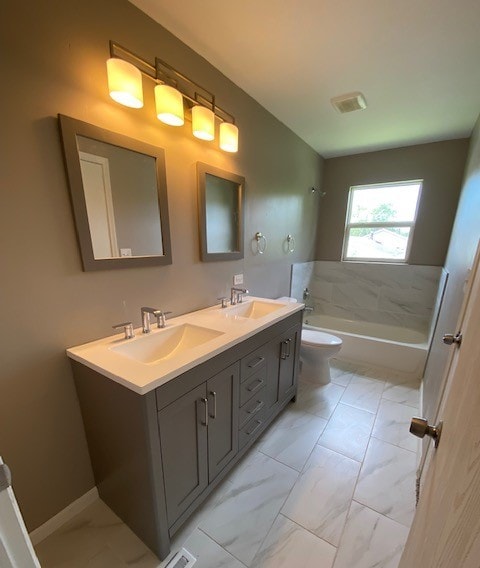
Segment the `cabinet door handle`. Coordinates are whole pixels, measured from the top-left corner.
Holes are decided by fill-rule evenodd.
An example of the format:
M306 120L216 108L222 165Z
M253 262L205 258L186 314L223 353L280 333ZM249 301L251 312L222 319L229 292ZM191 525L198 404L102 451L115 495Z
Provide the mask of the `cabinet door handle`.
M264 379L258 378L248 386L246 390L250 392L252 392L259 389L258 388L264 383ZM257 383L255 386L255 382Z
M286 341L282 341L281 343L281 347L280 358L283 360L287 359L286 358L285 345L286 347Z
M263 422L260 420L255 420L256 424L256 425L252 430L244 432L247 433L245 434L249 436L254 434L262 424Z
M262 409L265 404L264 401L257 401L258 403L256 407L251 410L247 410L247 411L249 414L253 414L257 413L260 409Z
M289 337L286 341L287 347L288 348L286 356L288 359L291 355L291 343L292 339L290 338Z
M210 414L210 418L215 419L217 414L217 395L215 391L210 391L210 393L209 393L213 398L213 403L214 407L213 410L213 414Z
M248 366L249 368L253 369L257 367L259 365L265 360L264 357L258 357L258 358L255 363L249 363Z
M204 403L204 409L205 411L204 416L204 420L201 425L208 426L208 421L209 417L208 410L208 399L206 398L202 398L201 401L202 402Z

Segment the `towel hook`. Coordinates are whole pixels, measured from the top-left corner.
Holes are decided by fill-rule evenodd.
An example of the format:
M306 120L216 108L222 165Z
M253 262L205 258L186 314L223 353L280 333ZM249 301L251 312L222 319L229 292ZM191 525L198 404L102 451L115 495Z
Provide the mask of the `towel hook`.
M289 234L288 234L286 238L287 250L288 253L293 253L295 250L295 238L293 235Z
M265 236L260 232L255 233L255 238L257 242L257 253L260 254L264 254L266 250L267 246L267 240Z

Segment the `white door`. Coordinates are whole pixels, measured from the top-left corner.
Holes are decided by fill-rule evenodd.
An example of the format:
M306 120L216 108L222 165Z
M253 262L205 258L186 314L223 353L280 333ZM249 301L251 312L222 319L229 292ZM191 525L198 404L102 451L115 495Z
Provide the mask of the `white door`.
M118 250L110 175L108 159L103 157L83 152L79 152L83 185L94 257L96 259L119 257Z
M437 418L444 423L437 450L431 442L423 476L418 507L400 564L400 568L480 568L480 285L479 252L471 274L470 283L458 327L462 332L462 341L453 354Z
M7 469L4 465L0 456L0 568L40 568L40 564L36 556L11 487Z

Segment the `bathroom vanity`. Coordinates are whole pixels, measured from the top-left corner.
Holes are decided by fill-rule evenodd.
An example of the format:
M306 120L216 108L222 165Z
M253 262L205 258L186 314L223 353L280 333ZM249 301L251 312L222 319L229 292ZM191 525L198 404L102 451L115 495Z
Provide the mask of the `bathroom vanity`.
M146 336L137 329L132 339L115 336L70 349L66 352L71 359L96 482L101 499L162 559L169 553L171 537L233 467L269 424L296 395L303 304L286 303L250 297L245 303L223 309L218 306L169 320L166 329L156 329Z

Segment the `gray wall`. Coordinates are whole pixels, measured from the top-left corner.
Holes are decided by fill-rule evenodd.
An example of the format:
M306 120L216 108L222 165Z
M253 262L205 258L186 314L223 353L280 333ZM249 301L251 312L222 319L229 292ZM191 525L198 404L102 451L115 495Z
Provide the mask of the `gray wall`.
M457 322L464 297L465 283L472 264L480 237L480 116L472 135L464 181L445 265L449 275L443 303L440 312L424 377L423 410L424 415L432 422L434 421L437 405L443 382L449 352L452 348L445 346L442 341L443 334L457 332Z
M320 215L316 259L321 260L341 260L349 188L353 185L420 179L424 180L422 194L409 262L410 264L433 265L443 266L454 219L469 142L467 138L368 153L325 160L323 188L327 195L322 198L322 206Z
M179 314L215 303L231 284L232 274L244 271L250 292L271 297L288 294L291 263L313 259L319 199L307 190L321 181L322 159L287 128L200 57L125 0L20 2L3 0L0 11L1 76L3 81L1 171L2 204L0 218L3 239L0 311L2 320L0 394L0 452L12 470L15 490L30 531L90 489L94 483L80 413L65 348L111 334L111 325L129 318L140 325L139 308L143 305L163 307ZM165 148L173 257L172 266L82 273L70 204L56 115L64 114ZM106 66L110 38L151 60L158 55L217 94L217 103L235 115L240 132L240 150L236 156L221 152L215 144L199 141L191 135L189 122L182 128L165 127L155 117L152 85L145 82L145 107L140 110L127 109L113 102L107 93ZM197 160L246 177L246 253L245 260L202 264L199 259L196 177ZM255 231L263 231L270 241L266 255L254 256L250 245ZM296 236L296 253L287 256L281 244L289 232Z

